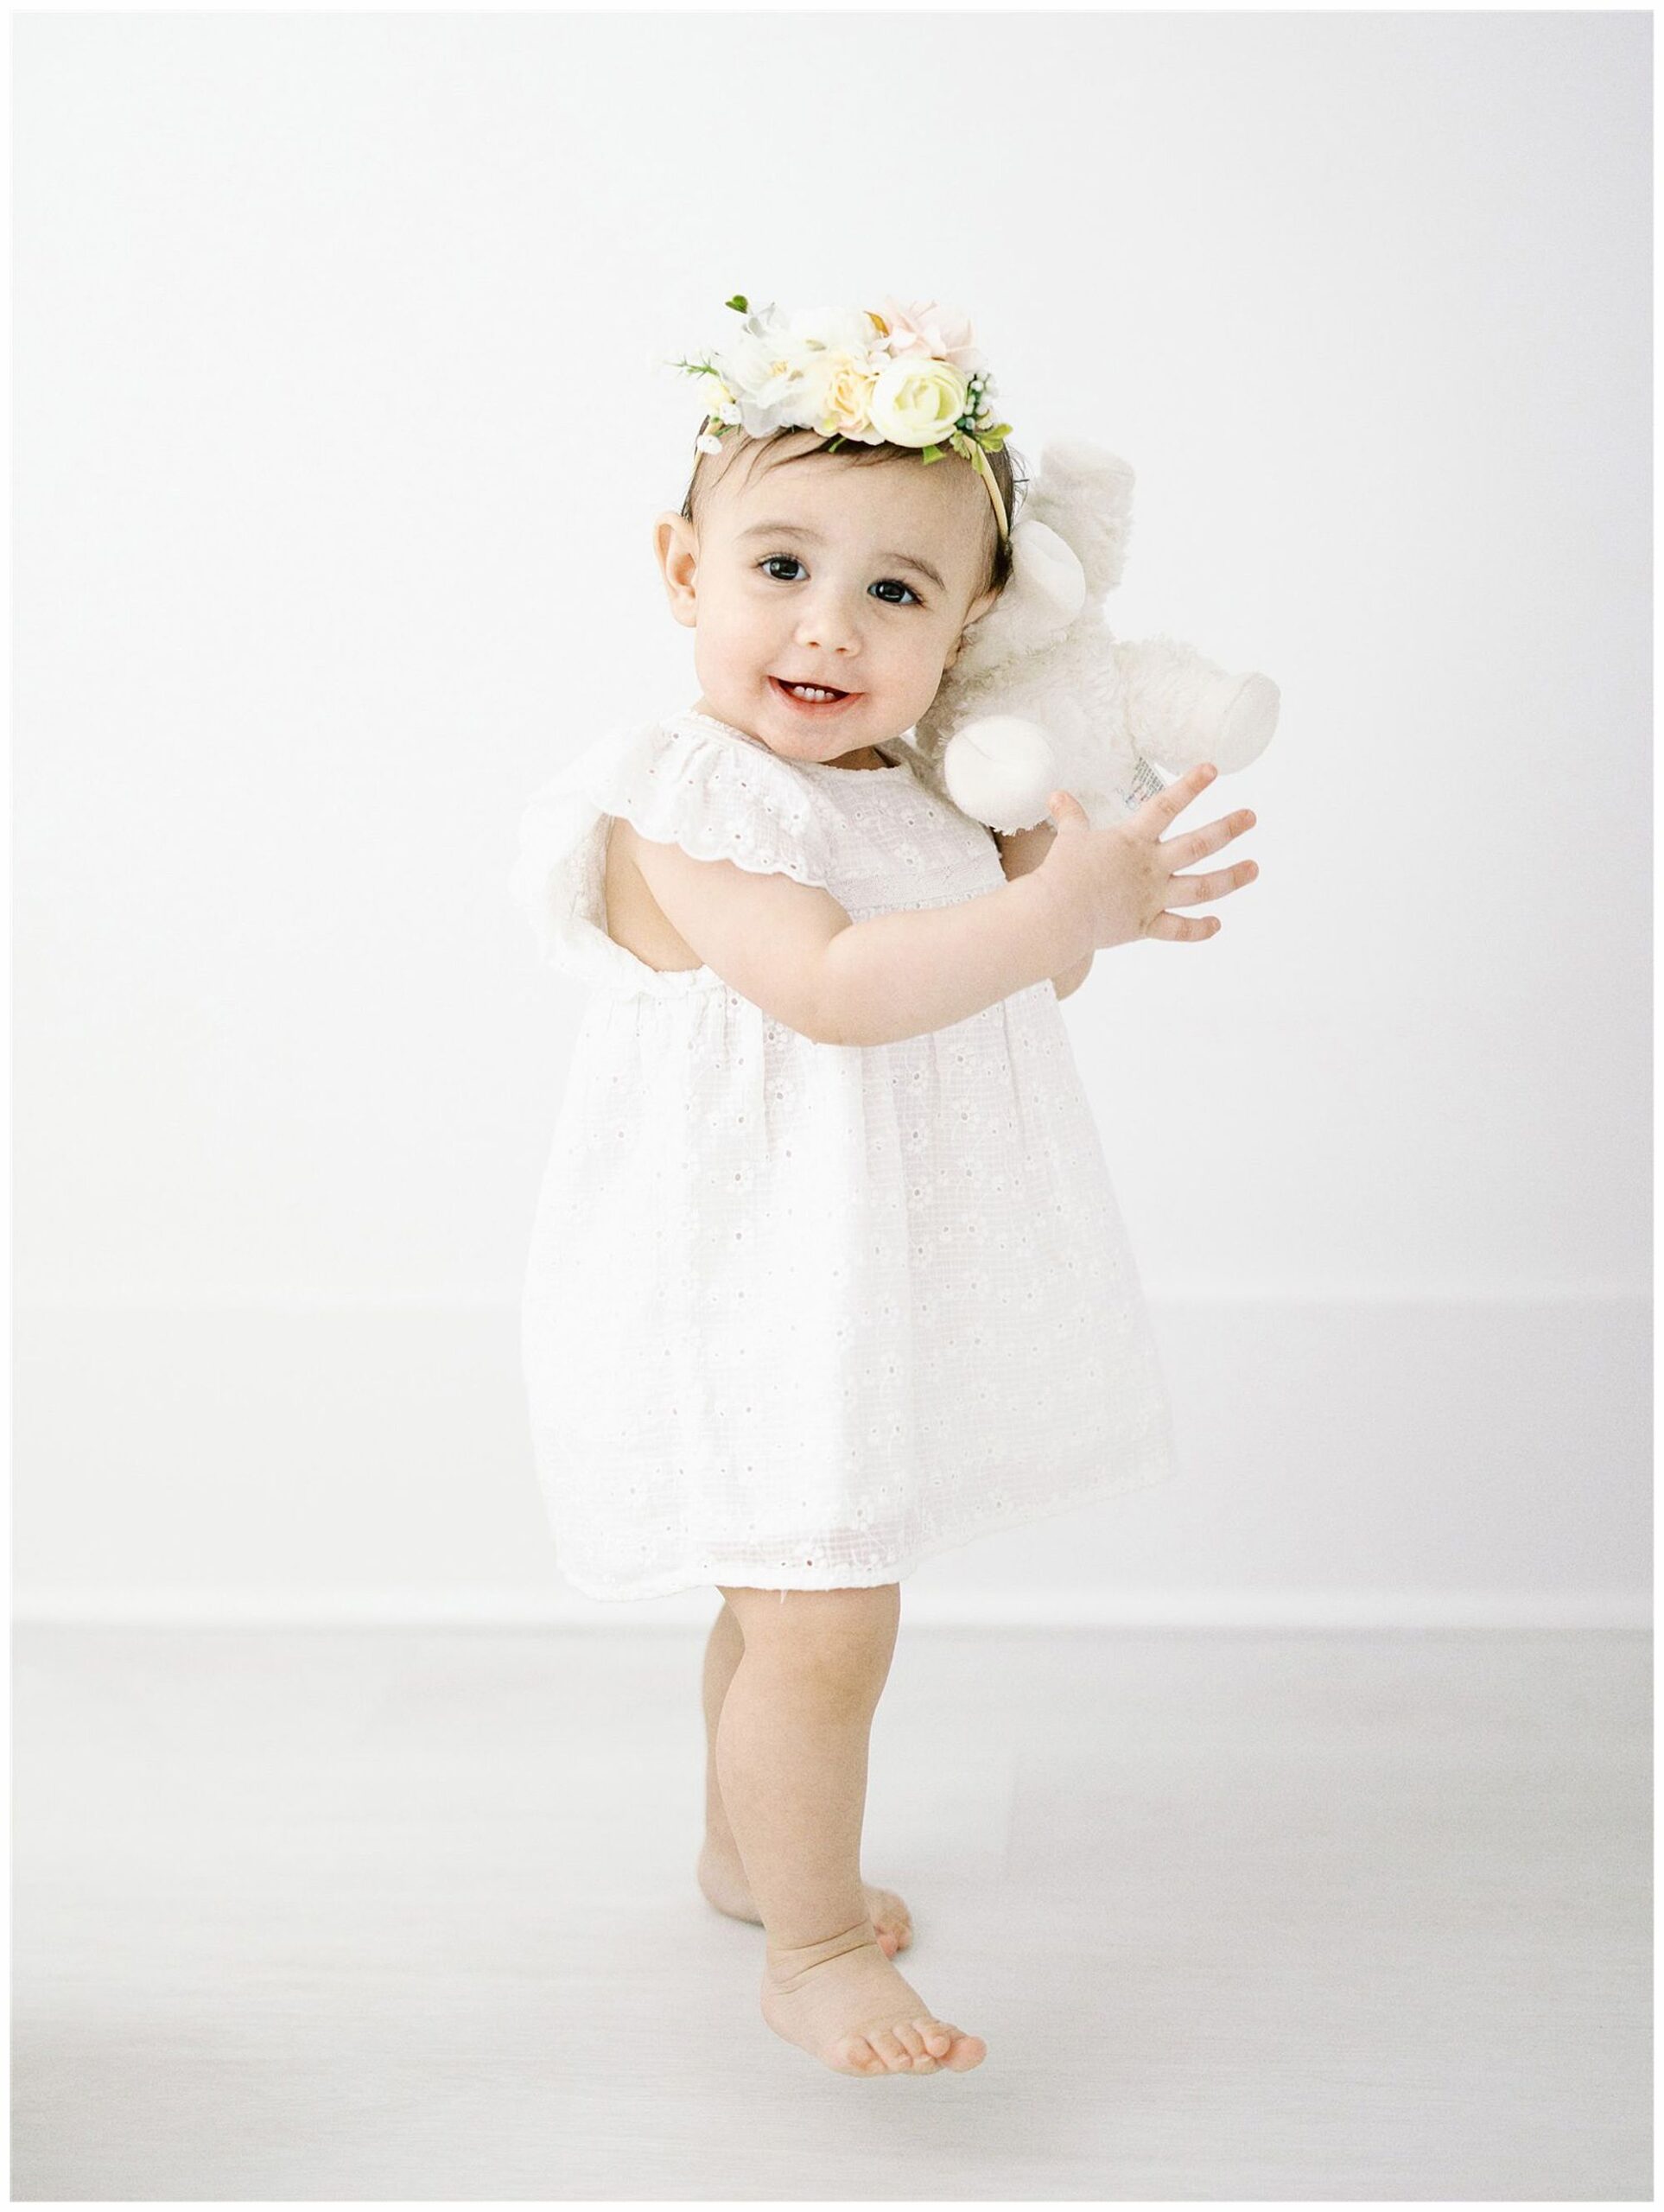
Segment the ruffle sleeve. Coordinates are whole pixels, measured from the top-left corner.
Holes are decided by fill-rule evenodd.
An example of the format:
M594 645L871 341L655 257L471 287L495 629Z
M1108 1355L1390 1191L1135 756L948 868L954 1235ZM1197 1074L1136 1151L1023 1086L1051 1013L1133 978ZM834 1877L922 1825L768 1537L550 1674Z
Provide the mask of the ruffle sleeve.
M607 935L605 899L606 844L610 817L626 817L646 839L676 844L695 859L726 859L753 873L784 874L805 885L827 885L831 855L829 825L815 807L813 791L792 765L703 721L651 722L606 736L583 751L534 793L521 816L518 853L510 876L511 896L532 926L540 959L596 987L624 993L668 993L714 981L709 969L657 971Z

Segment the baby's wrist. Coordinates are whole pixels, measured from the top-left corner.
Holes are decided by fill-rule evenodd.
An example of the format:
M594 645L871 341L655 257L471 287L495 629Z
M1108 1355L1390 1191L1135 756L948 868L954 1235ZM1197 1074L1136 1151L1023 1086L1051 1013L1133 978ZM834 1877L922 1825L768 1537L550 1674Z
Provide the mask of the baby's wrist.
M1055 976L1089 957L1096 948L1090 918L1080 888L1044 865L1014 880L1009 887L1013 893L1024 893L1032 918L1030 923L1044 948L1047 975Z

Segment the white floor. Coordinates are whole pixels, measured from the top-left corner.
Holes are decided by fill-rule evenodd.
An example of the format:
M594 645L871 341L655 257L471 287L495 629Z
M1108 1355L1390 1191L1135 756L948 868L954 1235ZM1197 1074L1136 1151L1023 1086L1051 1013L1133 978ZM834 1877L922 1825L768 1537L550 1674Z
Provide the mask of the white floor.
M904 1970L932 2005L988 2039L988 2061L969 2076L841 2078L770 2034L756 2007L762 1931L716 1915L693 1886L703 1783L697 1637L683 1632L19 1629L16 1642L13 2200L1649 2199L1649 1650L1641 1637L1616 1634L909 1633L902 1633L874 1733L863 1871L908 1897L918 1929Z

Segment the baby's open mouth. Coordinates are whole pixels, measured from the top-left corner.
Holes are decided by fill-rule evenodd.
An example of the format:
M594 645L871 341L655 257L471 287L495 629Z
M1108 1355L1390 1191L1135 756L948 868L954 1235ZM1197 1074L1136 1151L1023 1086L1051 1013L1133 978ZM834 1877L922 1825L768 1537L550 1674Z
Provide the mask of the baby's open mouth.
M861 696L853 692L840 690L829 686L791 683L771 675L772 686L799 704L834 704Z

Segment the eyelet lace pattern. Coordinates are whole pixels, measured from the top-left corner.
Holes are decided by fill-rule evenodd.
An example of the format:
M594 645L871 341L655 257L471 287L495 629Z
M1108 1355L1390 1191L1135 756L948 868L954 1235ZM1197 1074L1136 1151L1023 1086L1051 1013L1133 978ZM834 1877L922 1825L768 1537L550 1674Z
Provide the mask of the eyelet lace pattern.
M603 887L607 819L622 814L645 836L829 889L854 918L965 900L1004 882L993 838L900 765L873 772L790 762L728 726L691 713L608 734L543 785L526 807L511 885L547 962L590 987L536 1206L522 1291L521 1349L536 1465L563 1575L593 1599L635 1599L720 1582L805 1591L898 1581L924 1558L982 1535L1167 1479L1177 1471L1169 1403L1128 1242L1053 988L1045 981L945 1029L882 1046L820 1045L772 1020L708 969L657 972L606 935Z

